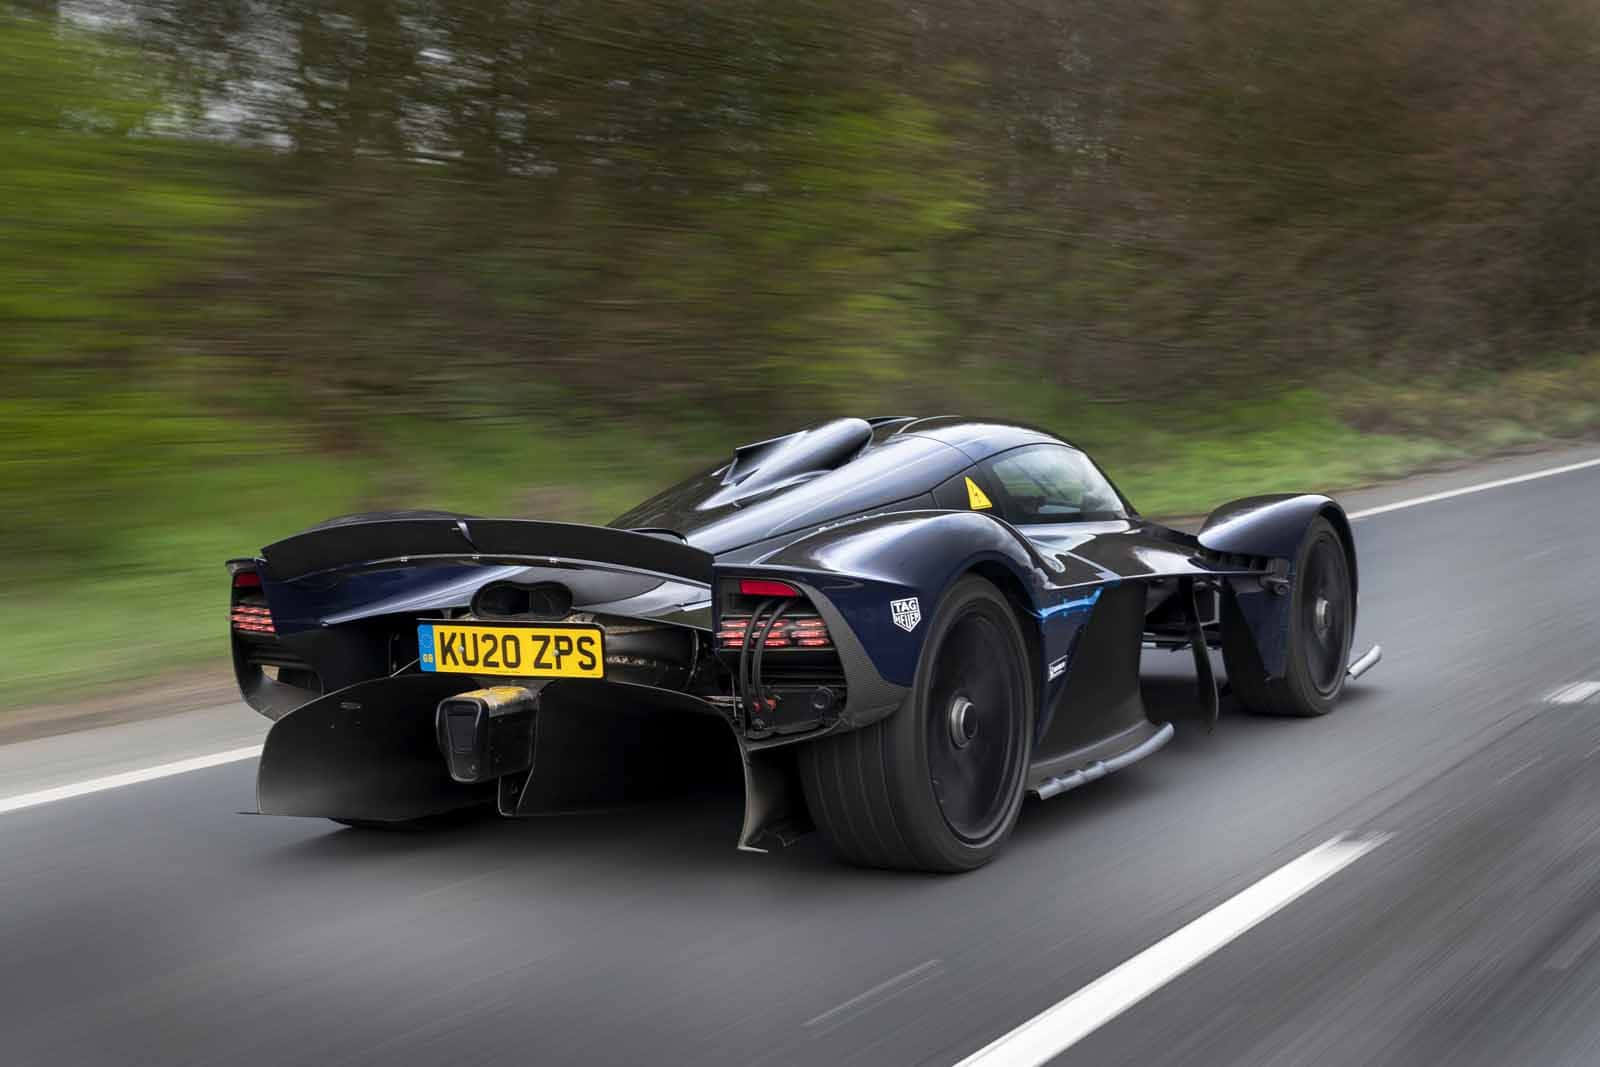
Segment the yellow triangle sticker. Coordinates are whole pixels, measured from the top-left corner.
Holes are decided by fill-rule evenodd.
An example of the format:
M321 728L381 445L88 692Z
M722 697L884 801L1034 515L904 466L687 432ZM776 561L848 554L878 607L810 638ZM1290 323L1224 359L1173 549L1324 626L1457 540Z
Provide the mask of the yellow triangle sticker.
M965 481L970 509L979 510L989 509L993 507L992 502L983 491L970 477L966 477Z

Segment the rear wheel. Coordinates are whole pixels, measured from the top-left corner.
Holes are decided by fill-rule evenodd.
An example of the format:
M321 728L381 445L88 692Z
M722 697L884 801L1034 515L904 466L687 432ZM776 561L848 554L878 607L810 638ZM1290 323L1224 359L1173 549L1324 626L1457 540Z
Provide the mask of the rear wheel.
M908 703L886 721L801 747L798 758L808 806L821 833L839 857L862 866L947 872L975 869L993 857L1011 831L1019 811L1031 749L1033 685L1026 644L1010 603L990 582L970 575L951 588L935 612Z
M1224 621L1223 662L1233 690L1241 706L1252 713L1304 717L1321 716L1332 709L1344 686L1353 634L1355 598L1348 560L1342 543L1329 521L1319 517L1308 527L1295 561L1290 611L1286 670L1282 678L1268 680L1251 634L1235 607Z

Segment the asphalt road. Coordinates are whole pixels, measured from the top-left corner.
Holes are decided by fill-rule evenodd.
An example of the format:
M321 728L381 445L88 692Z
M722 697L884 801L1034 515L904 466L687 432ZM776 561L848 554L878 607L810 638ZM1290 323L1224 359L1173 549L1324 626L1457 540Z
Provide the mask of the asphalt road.
M444 833L374 835L313 821L251 817L253 759L0 814L0 1064L951 1064L1055 1004L1325 840L1340 834L1391 836L1067 1050L1061 1063L1157 1064L1600 1063L1600 702L1549 703L1553 690L1600 674L1600 466L1377 515L1357 522L1364 586L1358 646L1381 640L1386 656L1330 717L1308 721L1257 720L1225 708L1215 734L1185 719L1167 751L1090 787L1026 807L1010 849L990 867L963 877L902 876L837 867L814 841L770 857L737 853L738 798L591 817L472 824ZM203 750L248 740L260 727L235 708L190 723L126 727L0 748L0 796ZM1149 652L1151 706L1178 714L1190 683L1182 655Z

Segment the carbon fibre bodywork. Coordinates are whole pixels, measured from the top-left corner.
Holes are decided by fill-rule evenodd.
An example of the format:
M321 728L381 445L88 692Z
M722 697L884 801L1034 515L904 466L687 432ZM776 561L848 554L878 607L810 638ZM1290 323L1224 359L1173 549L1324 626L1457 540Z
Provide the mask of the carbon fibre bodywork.
M1143 519L1114 486L1098 512L1029 521L1009 510L994 462L1038 446L1077 451L1044 430L943 417L842 420L752 445L602 527L430 513L336 521L269 545L256 558L232 561L235 611L265 612L271 632L234 630L234 656L242 693L272 719L257 785L261 812L368 820L401 820L492 800L505 815L537 814L613 803L639 794L641 786L737 751L747 793L743 847L786 842L808 825L792 766L796 747L895 716L915 686L930 615L957 580L978 574L1002 591L1023 626L1037 701L1026 788L1044 797L1159 748L1173 728L1147 719L1138 688L1141 648L1150 643L1194 649L1200 705L1214 717L1218 699L1207 650L1221 643L1225 621L1244 629L1267 678L1283 675L1290 627L1287 584L1305 531L1321 516L1339 532L1354 580L1355 556L1348 521L1334 500L1309 494L1251 498L1218 508L1196 536ZM524 617L581 621L606 633L606 680L522 679L534 719L526 761L489 783L455 781L445 772L435 708L485 679L419 670L416 629L432 620L480 621ZM756 632L764 607L740 593L744 581L787 583L827 637L826 653L768 649ZM497 615L495 603L533 604L552 596L560 614ZM742 618L741 645L735 653L726 634Z

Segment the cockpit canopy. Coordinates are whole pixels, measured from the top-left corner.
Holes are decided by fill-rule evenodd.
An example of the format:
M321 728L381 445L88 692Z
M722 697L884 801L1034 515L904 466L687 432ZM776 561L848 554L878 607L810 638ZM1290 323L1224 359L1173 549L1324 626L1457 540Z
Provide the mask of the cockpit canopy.
M797 432L738 447L732 457L660 493L616 519L612 526L678 536L712 553L721 553L874 510L955 507L992 507L1011 522L1050 523L1126 516L1126 503L1085 455L1049 433L1016 425L942 416L929 418L840 418Z

